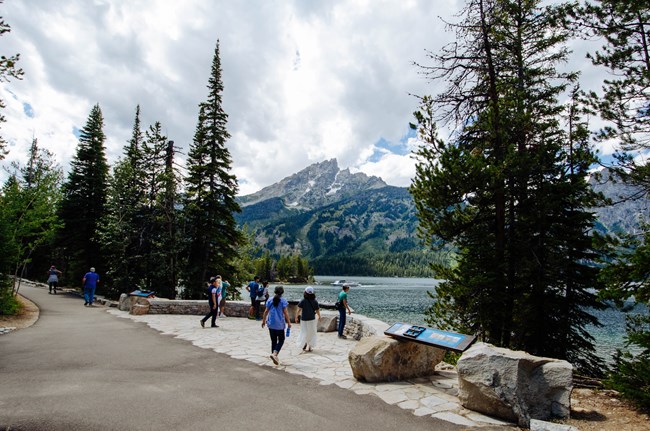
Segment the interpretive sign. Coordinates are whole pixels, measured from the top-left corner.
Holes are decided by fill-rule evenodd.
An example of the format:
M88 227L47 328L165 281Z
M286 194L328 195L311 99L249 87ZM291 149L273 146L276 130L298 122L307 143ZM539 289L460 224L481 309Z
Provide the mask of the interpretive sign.
M403 323L395 323L383 333L401 340L412 341L441 348L447 349L458 352L464 352L476 339L476 337L462 334Z

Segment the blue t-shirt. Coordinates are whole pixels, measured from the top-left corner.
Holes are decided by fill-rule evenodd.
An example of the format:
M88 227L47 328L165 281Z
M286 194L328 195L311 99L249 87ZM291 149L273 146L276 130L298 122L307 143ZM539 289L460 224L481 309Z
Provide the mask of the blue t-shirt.
M99 276L97 273L93 272L89 272L84 276L85 280L84 287L92 288L96 288L97 281L99 281Z
M248 286L249 287L250 295L251 298L256 298L257 294L257 290L259 289L259 283L255 282L256 281L251 281Z
M222 284L222 293L221 291L222 298L226 298L227 294L227 288L231 286L230 285L227 281L223 281Z
M280 302L277 307L273 307L273 298L269 299L266 303L266 308L269 312L268 311L267 319L266 323L269 329L284 330L285 326L285 320L283 310L288 307L288 302L285 298L281 297Z

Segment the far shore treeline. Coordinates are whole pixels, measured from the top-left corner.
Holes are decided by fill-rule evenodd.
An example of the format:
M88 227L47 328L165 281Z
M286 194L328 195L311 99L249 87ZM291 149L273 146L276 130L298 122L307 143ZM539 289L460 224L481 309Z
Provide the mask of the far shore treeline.
M203 298L207 278L219 274L237 288L257 274L263 278L307 282L315 271L377 276L409 264L443 280L431 295L435 303L425 312L428 325L470 334L495 345L570 361L577 373L606 378L604 382L644 408L650 408L650 314L629 316L627 339L632 349L619 351L610 370L595 353L594 341L585 328L599 323L591 311L631 298L647 304L650 299L650 261L648 220L641 220L642 232L607 236L596 234L593 207L612 205L585 181L592 168L604 164L593 145L611 141L619 145L609 168L613 178L635 186L642 193L622 199L649 199L650 167L645 161L650 145L650 5L642 0L594 0L586 2L556 2L501 0L469 0L451 27L457 39L438 52L429 52L429 64L416 65L427 80L446 84L440 93L420 96L413 125L420 142L414 153L417 172L409 189L416 207L424 253L347 260L343 249L339 258L308 261L299 255L277 256L256 245L253 231L236 223L238 180L231 172L226 113L222 105L222 69L217 41L205 100L198 106L195 132L187 155L184 175L178 169L177 148L159 121L147 127L140 124L141 107L136 105L132 133L119 160L110 167L105 154L104 121L99 103L91 108L67 176L34 137L26 164L5 167L11 172L0 193L0 314L17 313L17 280L23 277L41 280L52 263L62 271L62 284L75 287L91 266L103 276L98 292L113 298L136 288L155 291L160 298ZM603 47L588 56L595 67L609 75L595 88L580 88L579 71L568 70L569 43L580 38L598 39ZM0 57L0 80L23 79L17 55ZM454 131L447 139L437 136L440 125ZM589 122L596 118L604 127L593 132ZM427 260L443 251L454 258ZM0 137L0 158L6 154L7 144ZM2 35L11 29L1 20Z

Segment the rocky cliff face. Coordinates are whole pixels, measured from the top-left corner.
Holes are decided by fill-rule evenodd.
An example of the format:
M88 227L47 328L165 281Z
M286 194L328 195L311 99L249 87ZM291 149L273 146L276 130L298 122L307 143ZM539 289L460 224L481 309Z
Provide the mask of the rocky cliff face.
M355 195L361 191L386 187L387 185L381 178L373 176L370 177L362 173L353 174L347 169L341 171L335 158L324 162L314 164L284 179L253 194L242 197L240 203L244 207L275 198L279 198L287 208L310 210L330 204Z
M611 205L595 209L598 221L596 229L603 233L610 233L625 232L633 234L640 234L642 221L650 221L650 200L640 187L629 185L624 183L607 169L605 169L590 177L589 182L596 191L601 193L611 201Z

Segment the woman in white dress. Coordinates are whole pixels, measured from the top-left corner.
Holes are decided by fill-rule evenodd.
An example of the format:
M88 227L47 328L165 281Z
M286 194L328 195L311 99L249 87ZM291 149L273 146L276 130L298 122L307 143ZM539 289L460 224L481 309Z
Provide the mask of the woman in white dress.
M300 317L300 332L297 341L297 345L302 346L302 350L311 352L317 343L317 323L316 316L320 319L320 311L318 302L317 302L313 287L309 286L304 290L303 298L298 304L298 309L296 319L297 322Z

